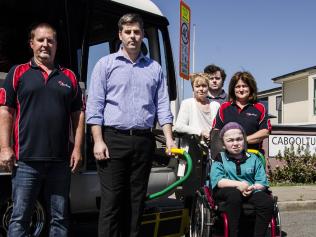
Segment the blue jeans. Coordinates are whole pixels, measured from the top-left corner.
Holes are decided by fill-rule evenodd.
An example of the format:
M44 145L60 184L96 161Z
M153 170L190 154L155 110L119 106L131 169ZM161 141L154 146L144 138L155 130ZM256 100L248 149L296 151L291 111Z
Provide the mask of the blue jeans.
M29 236L29 227L36 200L39 198L40 191L42 190L41 194L45 201L46 209L50 222L49 237L64 237L68 236L69 222L69 216L68 212L69 208L69 202L70 178L71 174L69 164L69 162L22 162L18 161L18 167L15 167L12 173L12 187L13 211L8 232L8 237L16 237Z

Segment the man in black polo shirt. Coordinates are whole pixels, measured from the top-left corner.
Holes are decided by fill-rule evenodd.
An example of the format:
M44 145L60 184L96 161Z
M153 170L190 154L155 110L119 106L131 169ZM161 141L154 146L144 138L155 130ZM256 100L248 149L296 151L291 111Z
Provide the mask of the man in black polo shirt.
M81 147L84 130L84 117L82 95L78 82L74 73L68 69L55 65L54 61L57 47L56 30L44 22L32 28L30 35L30 44L34 57L28 63L15 66L8 72L3 88L0 89L0 166L12 172L12 186L13 210L8 233L9 237L29 236L29 228L32 212L37 198L42 187L44 192L43 196L46 200L48 214L51 218L49 236L68 237L68 199L70 184L70 174L76 170L81 160ZM69 140L71 126L73 128L74 140L74 146L71 150ZM12 128L14 136L14 147L9 146Z

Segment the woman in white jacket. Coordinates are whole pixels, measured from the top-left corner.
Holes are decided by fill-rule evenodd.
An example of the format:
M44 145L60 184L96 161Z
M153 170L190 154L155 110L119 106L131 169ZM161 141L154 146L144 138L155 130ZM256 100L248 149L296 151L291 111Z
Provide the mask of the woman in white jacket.
M208 73L195 73L190 75L191 83L193 90L193 98L186 99L182 101L178 115L175 125L174 130L181 133L191 134L200 136L204 139L208 140L210 137L210 132L212 127L212 123L220 106L219 102L210 102L208 98L207 99L209 88Z

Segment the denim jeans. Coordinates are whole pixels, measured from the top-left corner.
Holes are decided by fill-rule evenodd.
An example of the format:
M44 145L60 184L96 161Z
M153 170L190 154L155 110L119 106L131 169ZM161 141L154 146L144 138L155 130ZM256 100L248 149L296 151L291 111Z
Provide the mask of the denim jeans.
M69 202L70 178L71 174L69 166L69 162L18 162L18 167L13 168L12 177L12 188L13 210L8 232L8 237L16 237L29 236L29 227L36 200L40 197L44 199L49 222L46 223L50 225L49 234L50 237L64 237L68 236L69 222L69 216L68 212L69 208Z

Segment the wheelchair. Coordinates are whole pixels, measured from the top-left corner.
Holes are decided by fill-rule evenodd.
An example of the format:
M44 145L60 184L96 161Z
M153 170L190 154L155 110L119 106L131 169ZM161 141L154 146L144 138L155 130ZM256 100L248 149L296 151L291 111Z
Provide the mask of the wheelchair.
M223 211L224 202L216 203L212 195L212 191L206 180L206 184L196 190L194 199L191 210L190 233L190 237L229 237L228 221L228 217L224 210ZM255 215L255 209L253 205L249 203L244 203L242 206L242 212L239 227L239 236L244 237L253 236L253 231ZM277 202L277 197L270 192L272 196L274 205L274 211L266 235L268 237L281 237L282 232L281 229L281 221L280 214ZM256 154L260 158L265 166L265 158L258 150L248 150L248 152ZM212 159L210 159L210 163L209 168L212 163ZM217 154L216 152L211 154Z

